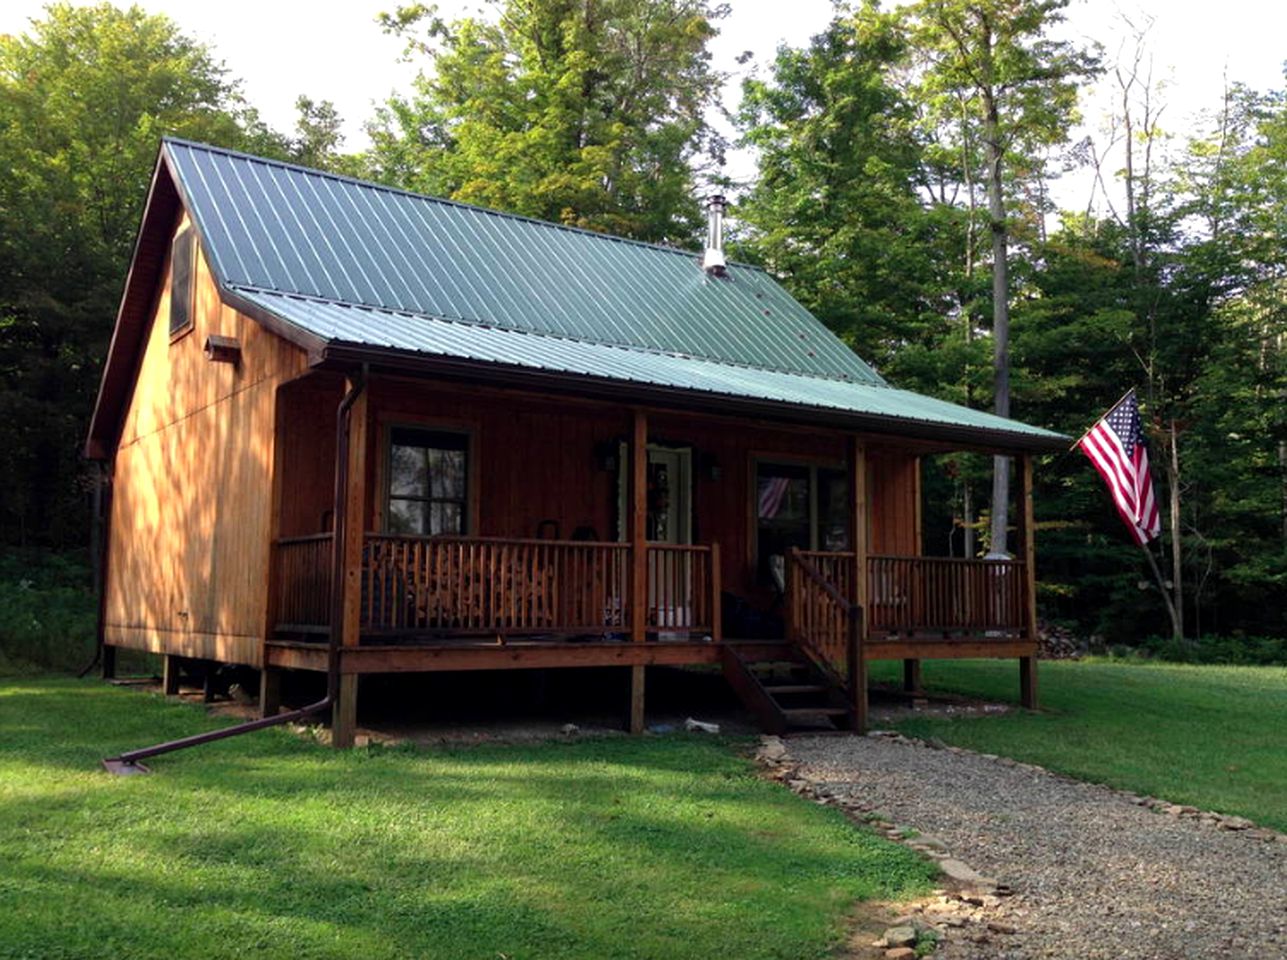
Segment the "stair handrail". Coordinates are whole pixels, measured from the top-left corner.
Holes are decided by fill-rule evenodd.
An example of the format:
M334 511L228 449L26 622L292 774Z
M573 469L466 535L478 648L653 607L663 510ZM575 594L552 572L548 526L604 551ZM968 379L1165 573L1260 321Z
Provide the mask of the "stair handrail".
M854 640L861 632L855 629L861 622L861 607L847 598L806 558L802 556L798 548L793 547L788 550L788 568L793 576L796 571L802 572L827 596L846 611L848 619L847 642L847 659L852 661L856 654ZM804 633L795 621L794 595L791 596L792 605L789 638L819 669L833 685L843 690L848 688L848 682Z
M790 598L790 628L787 636L815 666L826 680L836 688L849 693L851 730L865 734L868 724L866 693L866 676L862 645L864 611L859 603L849 601L796 547L788 551L788 577L794 577L797 572L803 572L829 599L845 608L847 613L846 634L846 669L843 677L795 623L794 592Z

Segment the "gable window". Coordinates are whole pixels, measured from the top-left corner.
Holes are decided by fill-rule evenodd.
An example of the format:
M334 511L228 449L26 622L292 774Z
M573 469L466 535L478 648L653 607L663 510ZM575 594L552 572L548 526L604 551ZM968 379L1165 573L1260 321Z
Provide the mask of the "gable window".
M842 469L801 464L758 462L756 466L756 524L757 566L761 580L766 583L778 582L786 553L793 547L803 550L844 551L848 549L848 531L849 511L847 477Z
M169 333L173 339L193 326L193 304L195 253L194 230L189 226L183 228L174 238L171 254L171 275Z
M386 525L389 533L420 535L464 534L468 531L469 435L461 432L401 427L395 427L390 430L388 507Z

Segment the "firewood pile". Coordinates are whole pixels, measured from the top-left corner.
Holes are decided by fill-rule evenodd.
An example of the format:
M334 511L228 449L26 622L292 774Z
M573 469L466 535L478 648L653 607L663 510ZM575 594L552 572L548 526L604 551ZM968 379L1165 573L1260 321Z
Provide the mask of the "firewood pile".
M1085 645L1071 630L1045 621L1038 621L1038 639L1039 643L1038 656L1042 659L1058 660L1063 659L1078 659L1085 653Z

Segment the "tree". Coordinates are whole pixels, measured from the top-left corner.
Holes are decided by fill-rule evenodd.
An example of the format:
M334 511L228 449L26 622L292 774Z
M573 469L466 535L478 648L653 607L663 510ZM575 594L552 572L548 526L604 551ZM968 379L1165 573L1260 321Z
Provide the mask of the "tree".
M701 0L490 0L495 19L466 18L447 24L424 5L407 6L381 18L386 29L406 39L408 54L430 59L410 96L390 99L371 126L373 172L384 180L413 189L550 220L647 240L692 243L700 224L693 163L718 156L721 143L705 121L723 80L712 68L707 46L727 8Z
M738 250L784 278L794 294L858 352L881 368L895 363L912 344L932 345L951 306L941 270L943 246L952 246L956 225L950 218L936 218L925 211L919 189L924 182L923 151L914 127L914 109L890 78L905 59L905 46L894 19L867 2L854 14L839 16L803 49L780 49L772 66L771 79L745 82L738 120L745 144L758 150L758 178L736 209L750 232Z
M985 155L984 171L991 233L995 413L1010 415L1008 247L1011 231L1007 208L1007 167L1017 155L1036 157L1044 147L1065 141L1075 115L1077 84L1097 72L1097 60L1091 52L1049 37L1051 29L1061 23L1068 0L922 0L903 9L914 52L918 56L922 96L937 112L964 113L976 127ZM991 544L993 552L1006 552L1009 497L1009 459L1001 456L994 459Z
M0 537L9 542L84 544L86 527L78 456L148 184L161 135L170 134L264 152L281 152L282 144L242 101L237 85L207 48L181 33L169 18L109 6L77 7L63 3L50 5L25 35L0 37L0 483L6 491L0 511Z

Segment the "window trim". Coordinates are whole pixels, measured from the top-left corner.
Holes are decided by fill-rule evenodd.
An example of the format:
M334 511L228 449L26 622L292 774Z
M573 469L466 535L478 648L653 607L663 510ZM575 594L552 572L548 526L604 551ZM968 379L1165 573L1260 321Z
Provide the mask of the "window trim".
M393 432L400 429L461 435L465 438L466 467L464 508L465 512L464 530L455 536L477 536L479 510L478 481L480 473L478 458L478 429L475 423L400 415L389 419L381 418L380 425L381 455L378 460L375 528L382 533L389 533L390 500L395 499L391 494L391 456Z
M193 331L195 327L197 280L197 253L199 249L199 240L194 225L188 221L173 236L170 247L169 266L169 315L166 322L169 327L169 342L173 344ZM175 255L181 238L186 238L189 245L187 321L180 327L174 329L172 322L175 298L174 270L175 264Z

